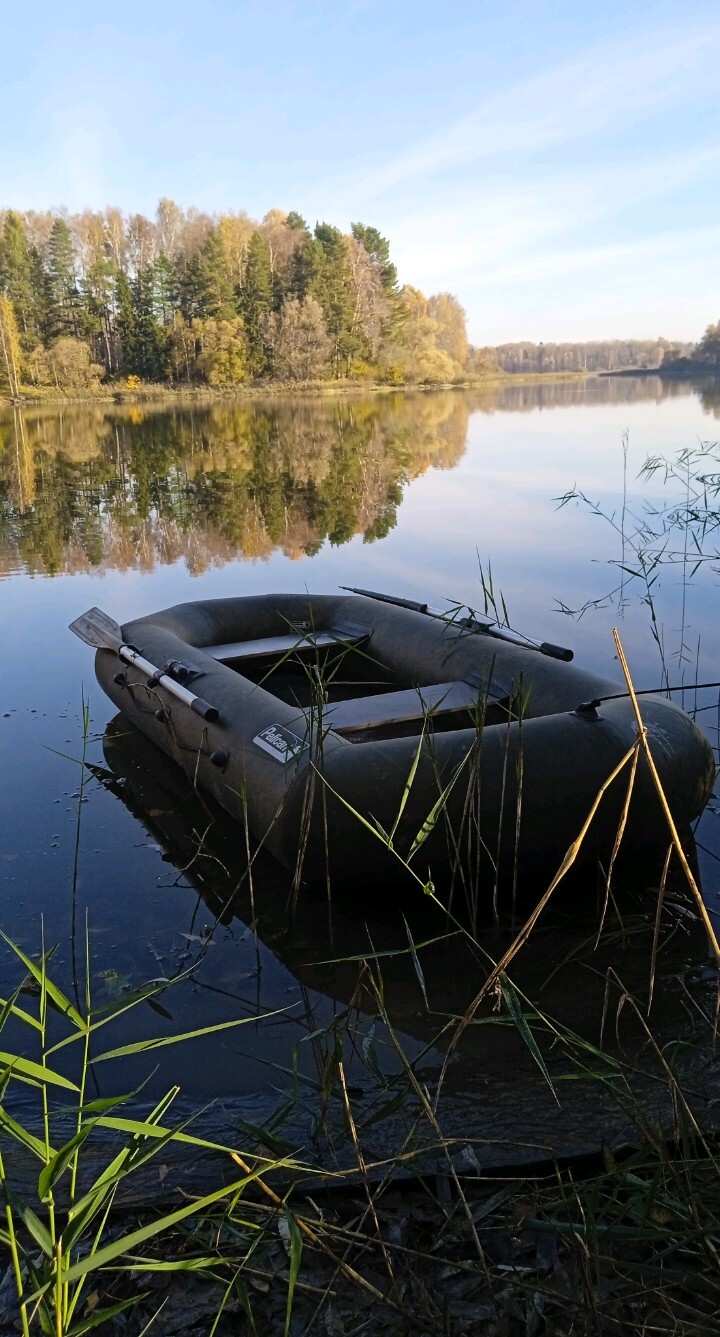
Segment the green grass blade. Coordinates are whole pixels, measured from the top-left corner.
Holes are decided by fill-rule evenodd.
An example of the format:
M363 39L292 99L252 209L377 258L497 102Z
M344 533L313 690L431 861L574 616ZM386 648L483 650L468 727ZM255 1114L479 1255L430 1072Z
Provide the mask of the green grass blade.
M115 1269L119 1271L131 1270L133 1272L189 1272L204 1271L210 1269L217 1269L221 1260L218 1255L202 1255L189 1258L160 1260L135 1256L128 1256L126 1265ZM262 1231L263 1227L257 1223L253 1224L244 1221L245 1226L256 1231Z
M375 827L336 790L328 781L324 773L314 766L315 771L319 778L326 787L354 818L372 834L374 838L380 841L383 845L414 878L422 886L422 881L401 855L396 851L392 845L388 845L386 836L382 836Z
M63 1280L68 1283L103 1267L159 1234L166 1232L174 1226L220 1201L244 1190L263 1170L258 1168L241 1178L154 1221L150 1222L126 1236L112 1241L102 1248L72 1264L63 1274ZM285 1160L277 1162L277 1168L286 1168Z
M36 981L45 991L59 1011L70 1019L79 1031L86 1030L86 1023L68 998L48 977L44 968L47 958L43 962L42 967L38 967L1 929L0 936L23 963Z
M118 1183L124 1176L123 1166L125 1161L125 1157L117 1157L103 1177L98 1187L86 1194L73 1209L62 1233L63 1250L66 1257L70 1255L77 1241L81 1239L94 1219L116 1192Z
M157 1138L163 1137L172 1130L158 1124L116 1116L104 1116L97 1119L97 1126L138 1136ZM204 1149L226 1153L231 1153L235 1148L231 1146L218 1143L174 1129L174 1139L180 1143Z
M94 1035L104 1026L120 1017L126 1012L135 1008L139 1002L150 1000L170 986L179 984L192 976L192 968L168 980L160 982L151 987L141 989L127 995L123 994L121 999L114 999L95 1008L88 1021L88 1030ZM47 1050L48 1056L78 1041L78 1034L74 1033L64 1037Z
M72 1160L76 1152L83 1144L92 1131L94 1124L90 1122L82 1127L69 1141L54 1154L39 1176L38 1185L39 1196L42 1201L46 1201L56 1184Z
M284 1337L288 1337L291 1323L294 1294L301 1263L303 1245L301 1233L294 1217L287 1205L283 1204L284 1217L288 1228L289 1262L288 1290L284 1333Z
M36 1030L41 1030L40 1022L33 1016L22 1008L18 1006L16 1001L22 989L18 989L9 1000L1 1000L0 1021L0 1032L4 1027L10 1014L15 1016L25 1024Z
M157 1037L135 1042L101 1054L90 1060L94 1064L121 1057L147 1052L202 1037L235 1027L264 1020L288 1011L287 1007L278 1009L259 1015L254 1015L209 1026L175 1036Z
M53 1258L53 1243L50 1233L46 1227L28 1205L14 1194L7 1182L4 1185L4 1193L13 1211L23 1223L30 1234L47 1258Z
M0 1064L6 1065L11 1071L11 1075L21 1080L25 1080L41 1085L46 1084L59 1086L65 1089L77 1092L79 1089L76 1084L45 1066L18 1056L0 1051Z
M421 732L405 785L398 810L389 837L391 845L396 833L406 806L416 775L421 755L427 720L427 716L424 717Z
M67 1254L68 1243L77 1238L87 1223L96 1213L110 1192L114 1191L117 1184L129 1171L134 1153L140 1145L139 1139L135 1139L136 1146L126 1145L102 1171L85 1195L74 1204L63 1236ZM152 1125L153 1121L158 1122L164 1115L177 1094L178 1088L174 1087L158 1102L148 1122Z
M558 1105L560 1104L549 1073L541 1053L524 1015L520 1001L513 985L505 973L501 972L498 978L502 995L514 1024L541 1072Z
M13 1118L4 1108L0 1105L0 1128L15 1141L29 1150L45 1163L47 1153L47 1147L45 1141L36 1137L27 1129ZM54 1155L54 1151L50 1147L50 1154Z
M424 974L407 920L404 915L402 916L405 927L414 968L420 987L427 1011L429 1009L429 1004Z
M416 836L407 857L407 862L409 863L431 834L446 805L449 796L466 762L466 756L457 768L448 784L442 792L425 820L422 827Z
M102 1309L96 1309L90 1317L73 1326L67 1333L67 1337L80 1337L91 1330L100 1326L124 1311L136 1305L146 1298L149 1292L144 1293L134 1296Z
M103 1098L97 1098L86 1102L82 1105L73 1108L69 1107L58 1111L59 1114L66 1114L82 1118L89 1116L104 1115L109 1111L125 1104L136 1097L143 1088L143 1084L134 1090L121 1095Z

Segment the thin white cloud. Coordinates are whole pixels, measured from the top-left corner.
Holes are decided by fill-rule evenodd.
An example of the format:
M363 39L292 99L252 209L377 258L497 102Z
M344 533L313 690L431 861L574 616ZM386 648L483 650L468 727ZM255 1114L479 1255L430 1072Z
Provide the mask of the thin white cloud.
M480 343L523 337L556 339L629 332L696 338L720 302L720 281L713 286L720 237L711 226L694 226L693 198L716 199L720 182L720 142L707 141L713 121L698 117L705 143L692 130L696 110L714 106L720 57L720 22L656 32L649 37L647 30L595 48L483 99L472 114L384 161L359 160L341 176L328 180L305 201L310 218L327 211L327 200L344 219L368 218L389 236L401 279L429 291L451 288L467 308L471 338ZM667 127L689 126L682 149L668 147Z
M589 168L582 172L540 174L514 189L511 182L500 179L486 181L472 194L449 192L442 205L422 211L401 212L387 222L401 274L423 287L441 285L470 270L480 280L488 269L500 274L499 266L511 259L519 270L543 267L542 246L562 240L565 246L575 247L577 235L599 232L606 218L691 184L709 180L720 181L720 145L674 155Z
M336 182L341 204L359 200L367 202L413 179L426 178L446 169L500 155L517 154L525 158L551 146L583 138L661 109L669 109L716 90L718 60L720 56L720 24L690 31L665 31L651 44L644 32L622 42L595 48L487 99L477 110L434 136L369 171Z
M500 267L488 266L478 274L476 282L479 288L497 285L542 281L599 268L617 272L618 267L634 269L639 265L645 270L650 262L654 263L665 258L683 258L693 263L699 252L718 245L718 230L712 226L687 229L681 229L656 236L639 238L635 241L611 245L572 249L529 256L514 263Z
M720 314L720 275L718 271L718 233L713 227L684 228L653 237L642 237L633 242L561 249L479 274L466 272L458 286L463 293L470 320L471 336L478 343L497 343L522 339L551 341L619 337L666 337L697 341L708 323Z

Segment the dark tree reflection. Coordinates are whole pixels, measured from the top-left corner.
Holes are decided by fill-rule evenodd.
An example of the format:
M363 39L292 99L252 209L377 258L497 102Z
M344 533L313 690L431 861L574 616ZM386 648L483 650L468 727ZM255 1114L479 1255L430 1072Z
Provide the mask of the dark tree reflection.
M360 533L368 542L383 537L394 527L405 484L430 467L453 468L464 451L471 403L462 395L440 393L375 397L351 401L238 404L172 408L76 406L62 411L32 410L0 417L0 568L52 574L93 568L146 569L183 559L194 574L236 558L265 559L277 548L293 559L316 553L326 540L338 546Z

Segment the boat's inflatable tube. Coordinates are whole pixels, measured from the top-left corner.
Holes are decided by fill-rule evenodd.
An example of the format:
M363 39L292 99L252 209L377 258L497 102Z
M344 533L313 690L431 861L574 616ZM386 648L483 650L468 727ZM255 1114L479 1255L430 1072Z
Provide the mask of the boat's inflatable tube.
M329 873L361 879L400 869L396 858L368 827L392 831L394 850L407 857L421 830L427 833L411 864L424 882L431 877L439 889L451 870L539 869L559 861L580 831L596 797L636 739L637 729L630 699L602 700L623 691L622 686L572 665L409 610L357 596L276 595L185 603L124 625L122 636L153 664L176 672L218 710L218 721L207 723L109 650L97 651L97 679L118 708L261 841L284 865L314 879ZM670 808L679 826L701 813L714 784L715 770L711 748L689 717L669 699L654 695L641 698L642 718ZM336 680L338 664L353 662L361 677L382 679L386 693L328 705L302 706L273 693L274 677L300 656L307 662L297 681L321 684L315 700L322 701L322 673L312 665L330 653ZM623 840L625 848L666 844L668 832L646 761L640 755ZM625 806L631 767L627 765L603 796L585 845L586 852L611 851Z

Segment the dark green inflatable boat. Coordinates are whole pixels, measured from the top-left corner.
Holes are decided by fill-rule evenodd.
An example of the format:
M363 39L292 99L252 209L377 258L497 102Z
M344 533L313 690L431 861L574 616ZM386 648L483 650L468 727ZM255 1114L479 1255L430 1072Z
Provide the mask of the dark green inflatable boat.
M97 679L117 707L286 866L310 880L330 874L361 880L398 870L397 855L409 857L419 877L440 887L458 869L493 878L510 870L538 871L559 862L577 836L597 795L638 736L632 706L620 685L563 661L566 652L500 639L475 619L428 616L425 606L342 593L336 596L274 595L191 602L131 622L103 640L73 628L97 646ZM710 747L686 713L662 695L642 697L642 717L675 823L685 825L703 811L716 773ZM622 846L634 848L666 844L668 835L647 764L640 756ZM631 768L627 765L605 793L585 843L586 853L609 855L625 805Z

